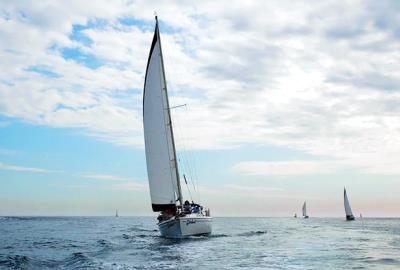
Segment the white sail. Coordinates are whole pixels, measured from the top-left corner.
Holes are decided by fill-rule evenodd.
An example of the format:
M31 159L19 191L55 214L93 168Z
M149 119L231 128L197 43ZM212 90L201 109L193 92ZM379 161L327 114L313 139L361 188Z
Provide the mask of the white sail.
M353 217L353 215L349 202L347 195L346 189L344 187L344 205L346 216L347 217Z
M307 216L306 205L306 200L303 204L302 211L303 217L306 217Z
M167 91L158 24L156 21L155 31L148 60L145 79L143 101L143 115L145 146L147 168L150 191L153 211L161 211L175 206L177 200L182 200L181 195L178 170L177 165L173 134Z

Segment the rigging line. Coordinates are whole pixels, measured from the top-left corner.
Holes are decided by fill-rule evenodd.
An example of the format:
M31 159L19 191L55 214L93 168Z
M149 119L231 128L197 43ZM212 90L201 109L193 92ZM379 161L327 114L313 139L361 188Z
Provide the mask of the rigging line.
M186 137L185 137L183 141L184 142L185 152L185 158L190 174L191 179L190 179L194 189L195 194L199 203L200 200L197 187L196 186L196 180L195 171L193 165L193 161L191 157L192 151L192 147L188 147L188 141ZM187 112L187 107L186 105L185 118L188 119L189 119Z
M192 161L190 157L191 151L188 149L187 144L187 139L183 131L181 123L180 125L181 119L177 119L180 117L175 117L175 122L179 125L174 125L178 128L180 139L180 141L182 145L182 150L183 150L180 154L180 158L181 156L182 160L183 161L179 160L181 165L189 172L189 176L192 178L188 180L192 183L195 194L197 198L198 203L200 199L198 191L195 184L196 182L194 179L195 172L194 171ZM188 118L187 116L186 119Z
M189 195L191 199L191 202L193 202L193 198L189 188L189 184L188 186L187 180L185 174L183 174L183 176L186 186L188 190Z
M183 150L180 154L180 156L182 159L182 161L180 163L185 169L190 174L192 174L190 166L190 163L186 154L187 153L186 144L185 140L186 142L185 136L183 136L182 127L181 129L180 124L179 125L179 134L181 138L180 141L182 142L182 146ZM180 121L178 119L178 123L180 123ZM186 180L187 182L187 177Z
M190 173L190 169L188 166L189 163L188 163L186 155L184 153L186 149L185 140L183 134L179 117L178 118L175 114L173 117L175 124L176 130L175 134L177 135L178 143L180 143L183 151L179 151L179 156L180 158L178 159L179 163L180 167L181 165L182 170L186 171ZM193 198L191 194L190 193L191 198Z
M197 196L198 200L199 199L198 192L195 185L195 179L194 181L195 175L195 173L192 165L192 161L190 157L191 152L188 148L187 145L187 141L188 141L182 130L181 133L181 134L183 138L182 141L184 153L182 153L182 156L189 173L191 178L191 182L194 188L194 191ZM188 119L188 117L185 118ZM186 108L187 110L187 105Z
M176 130L179 133L180 141L182 141L183 152L179 155L182 159L182 163L179 158L178 161L181 166L182 166L182 170L186 168L190 175L191 175L192 181L191 181L194 188L195 193L198 198L199 203L200 201L200 195L198 191L198 186L197 181L193 178L197 178L197 172L191 161L190 154L192 154L190 150L189 152L186 145L186 140L180 124L178 118L180 117L172 117L174 119ZM188 115L187 110L187 105L185 102L185 104L164 108L169 111L171 117L172 113L171 109L182 107L186 107L186 116ZM172 89L173 90L169 92L177 92ZM178 180L179 182L179 176L177 176ZM171 121L172 123L172 118Z
M190 157L191 167L193 171L194 178L193 182L196 187L196 192L199 202L201 201L200 192L198 188L198 180L199 180L198 176L196 160L193 148L192 146L191 149L188 154ZM186 108L185 113L187 118L189 118L189 109L186 105L185 110Z
M185 106L187 106L187 104L183 104L179 105L173 106L168 109L172 110L171 109L179 108Z

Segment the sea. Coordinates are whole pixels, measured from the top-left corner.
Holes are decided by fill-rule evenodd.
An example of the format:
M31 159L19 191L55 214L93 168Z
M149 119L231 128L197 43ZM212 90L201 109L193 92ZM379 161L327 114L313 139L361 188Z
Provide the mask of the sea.
M201 236L178 240L167 239L160 237L154 217L0 217L0 269L381 269L400 269L400 219L364 218L349 223L342 218L312 218L307 219L295 218L214 218L212 236Z

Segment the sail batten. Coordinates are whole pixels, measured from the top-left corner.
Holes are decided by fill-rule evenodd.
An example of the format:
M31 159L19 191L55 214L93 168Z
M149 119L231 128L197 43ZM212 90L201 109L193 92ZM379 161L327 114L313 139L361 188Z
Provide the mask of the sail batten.
M147 65L145 78L143 100L143 120L145 144L147 170L153 211L162 211L171 208L175 208L177 200L182 201L179 179L179 174L176 160L176 156L171 117L169 107L168 97L161 45L158 23L156 20L156 25Z

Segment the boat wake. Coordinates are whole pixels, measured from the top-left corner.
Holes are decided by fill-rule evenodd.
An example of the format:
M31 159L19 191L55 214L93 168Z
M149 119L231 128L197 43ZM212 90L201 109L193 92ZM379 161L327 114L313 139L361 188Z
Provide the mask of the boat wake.
M246 232L238 234L237 236L247 236L245 237L253 236L257 236L262 235L267 233L267 231L248 231L250 232Z

